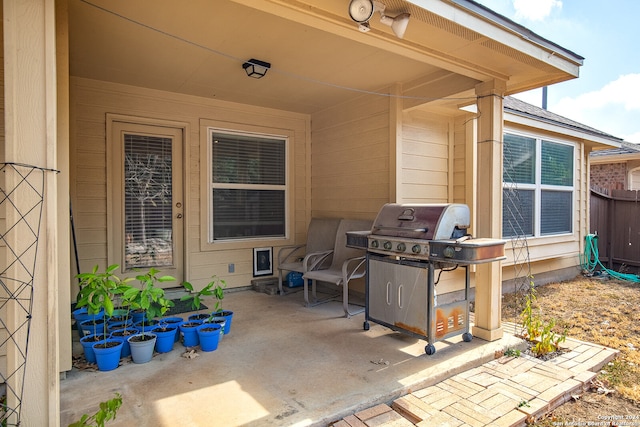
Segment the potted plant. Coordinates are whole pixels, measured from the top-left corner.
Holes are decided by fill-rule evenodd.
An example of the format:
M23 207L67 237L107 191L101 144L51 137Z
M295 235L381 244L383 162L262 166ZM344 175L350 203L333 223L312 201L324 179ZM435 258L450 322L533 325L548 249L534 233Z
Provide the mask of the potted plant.
M201 303L202 297L213 296L216 301L213 311L208 316L207 314L193 315L188 318L191 320L202 320L203 325L197 328L198 337L200 341L203 334L212 332L215 330L219 332L219 338L229 330L231 323L231 318L234 312L222 310L222 301L224 297L224 288L226 288L226 282L214 275L209 283L199 291L194 291L193 285L188 282L183 282L183 287L191 293L180 298L182 301L191 299L193 310L199 310ZM217 348L217 339L215 345L213 349ZM200 316L196 319L191 319L195 316ZM219 326L216 328L212 327L211 325Z
M178 326L176 323L165 322L161 319L151 330L152 333L156 335L156 341L155 350L159 353L166 353L172 351L175 341L175 337L177 336Z
M211 313L211 317L207 320L205 320L205 323L209 322L210 323L214 322L221 325L221 334L228 335L230 331L233 314L233 312L229 310L224 310L222 307L222 301L224 297L224 290L226 287L226 283L224 280L220 280L213 276L211 283L214 283L213 291L213 295L216 299L216 301L213 312Z
M122 296L120 303L127 308L123 310L124 316L122 321L114 323L109 322L110 337L119 340L123 343L121 354L121 358L125 358L131 355L130 345L127 339L131 336L139 333L142 331L133 324L133 319L129 305L130 303ZM131 285L121 286L119 294L122 295L130 289Z
M152 267L146 274L135 276L141 283L142 287L130 287L122 293L123 302L133 310L140 309L144 311L147 322L151 324L155 317L163 316L172 305L173 307L173 302L165 298L165 293L162 288L156 287L156 283L161 283L176 280L171 276L158 276L159 270ZM127 340L130 346L132 358L135 363L145 363L151 360L157 337L156 334L149 331L142 330L141 333L130 336Z
M203 320L208 318L211 316L205 313L201 313L201 314L189 316L187 321L180 323L179 328L182 342L185 347L194 347L199 345L199 339L197 331L197 327L203 323ZM190 293L181 297L181 301L191 300L191 308L195 311L199 310L202 302L202 298L208 296L213 296L215 291L211 289L215 286L214 280L211 282L202 289L198 291L194 291L193 285L189 282L184 281L181 285Z
M224 297L223 291L226 286L226 282L214 275L209 283L199 291L194 291L194 287L191 283L186 281L182 283L182 286L190 293L181 297L181 301L191 300L191 306L194 311L199 311L203 297L214 296L216 299L216 304L213 311L217 311L221 309L221 301Z
M113 273L120 267L115 264L107 267L104 272L98 272L97 264L91 272L77 275L80 280L80 288L77 305L79 307L87 307L87 313L91 315L103 312L101 326L103 330L101 334L94 329L94 334L97 340L92 347L99 370L105 371L117 368L122 350L122 342L107 338L107 319L114 313L114 297L125 288L129 279L122 280Z

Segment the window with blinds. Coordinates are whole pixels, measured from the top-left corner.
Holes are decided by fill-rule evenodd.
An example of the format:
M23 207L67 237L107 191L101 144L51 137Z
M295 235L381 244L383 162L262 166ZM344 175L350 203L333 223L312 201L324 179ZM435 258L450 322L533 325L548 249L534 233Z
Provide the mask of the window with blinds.
M173 265L172 214L172 139L131 134L125 134L124 139L124 201L125 227L125 265L127 269L152 267Z
M210 240L220 241L259 238L284 237L286 230L286 139L275 137L236 133L214 130L210 131L211 174L211 209Z
M503 151L503 182L526 184L535 184L536 160L535 149L537 141L533 138L514 135L505 135L505 145Z
M521 135L505 134L503 148L503 237L528 236L532 237L571 233L573 229L574 164L574 145L559 143Z

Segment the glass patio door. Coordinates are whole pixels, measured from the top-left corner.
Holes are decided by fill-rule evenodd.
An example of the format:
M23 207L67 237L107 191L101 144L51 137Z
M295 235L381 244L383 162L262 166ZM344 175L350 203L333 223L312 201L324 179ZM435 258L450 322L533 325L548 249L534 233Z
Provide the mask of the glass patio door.
M113 254L125 276L133 276L154 267L161 271L161 275L173 275L178 281L165 283L166 287L179 286L183 275L183 237L184 233L182 177L182 129L115 122L113 136L116 147L112 164L115 170L113 188L113 219Z

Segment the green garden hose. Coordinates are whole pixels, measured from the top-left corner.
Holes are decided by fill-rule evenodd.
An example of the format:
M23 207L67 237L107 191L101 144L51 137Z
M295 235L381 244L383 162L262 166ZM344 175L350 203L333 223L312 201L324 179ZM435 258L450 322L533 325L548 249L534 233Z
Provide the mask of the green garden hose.
M598 248L598 235L592 234L588 234L585 239L586 241L582 264L583 269L590 273L593 273L599 265L602 271L604 271L610 276L617 279L631 282L640 283L640 276L632 274L626 274L614 271L607 268L600 262Z

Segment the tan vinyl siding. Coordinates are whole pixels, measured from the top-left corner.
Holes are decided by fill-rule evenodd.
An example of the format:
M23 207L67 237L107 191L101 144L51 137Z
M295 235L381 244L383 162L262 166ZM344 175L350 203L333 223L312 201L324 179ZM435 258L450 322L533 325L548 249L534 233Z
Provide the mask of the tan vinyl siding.
M77 78L71 78L72 105L71 144L72 172L75 177L71 188L81 270L85 271L97 263L104 267L108 262L108 256L107 185L106 117L108 113L130 117L136 122L139 117L144 123L171 124L186 128L184 177L185 193L185 275L196 287L204 285L213 274L227 281L229 287L249 286L252 278L253 247L273 246L274 260L279 246L304 241L311 210L309 193L307 189L308 175L309 117L304 115L152 90ZM201 160L201 122L210 120L225 124L230 130L237 126L253 126L277 129L292 135L289 156L293 165L290 169L289 238L273 242L248 243L243 247L219 245L208 245L202 239L207 215L201 217L202 175L207 169L200 164ZM235 273L228 273L229 263L235 264Z
M575 196L575 214L577 221L574 226L574 235L578 240L578 250L579 254L584 254L585 237L590 231L590 193L588 155L584 144L577 144L575 149L576 155L575 166L576 164L576 176L577 180L576 187L578 190Z
M449 121L447 117L423 110L413 110L403 114L402 141L402 156L400 161L402 194L404 203L445 203L449 201L450 186L450 157L451 149L449 141Z
M459 203L470 204L473 199L473 195L469 196L469 190L473 188L473 157L469 150L474 148L472 141L467 141L467 135L469 132L469 127L474 128L473 123L467 117L464 116L455 118L454 135L454 148L453 152L454 156L453 165L453 198L452 202Z
M384 97L362 97L352 102L336 106L312 116L312 214L317 217L336 217L373 219L382 205L390 201L389 126L389 100Z
M553 282L567 280L575 278L581 271L580 267L576 263L576 258L573 254L569 256L552 258L544 260L531 262L531 271L536 285L541 285ZM513 285L510 283L514 278L516 270L513 265L505 265L503 268L503 282L507 283L504 288L505 292L513 292ZM518 268L518 273L523 274ZM509 244L507 244L507 251L509 248Z

